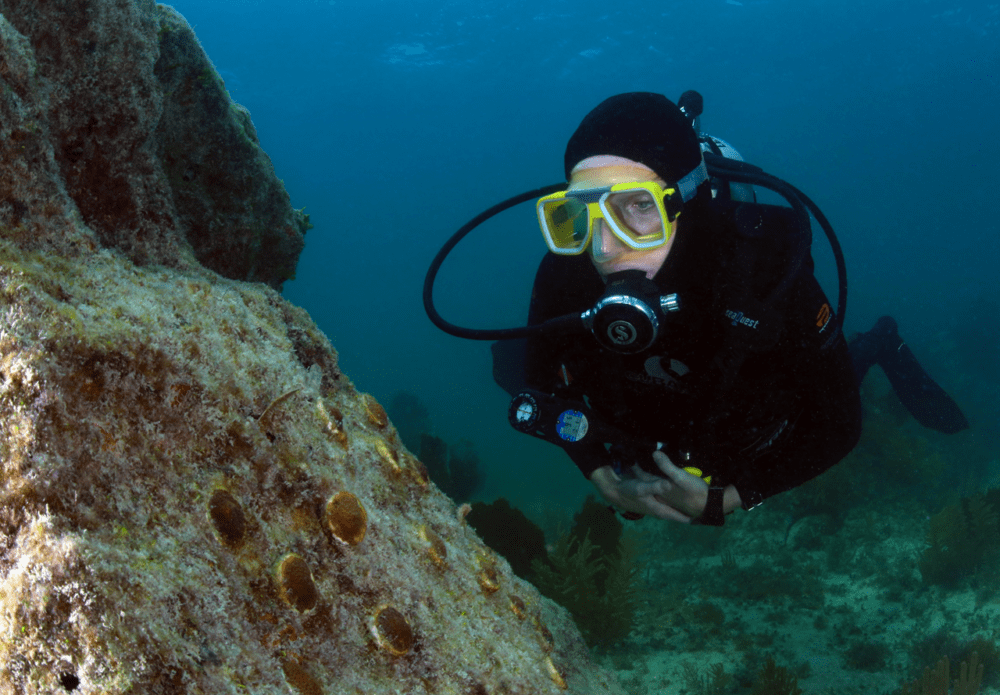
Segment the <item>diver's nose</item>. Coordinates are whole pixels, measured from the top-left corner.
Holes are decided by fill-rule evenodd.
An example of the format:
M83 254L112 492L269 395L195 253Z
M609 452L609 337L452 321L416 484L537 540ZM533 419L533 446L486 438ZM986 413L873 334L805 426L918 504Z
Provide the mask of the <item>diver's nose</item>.
M599 261L609 259L621 253L623 247L616 237L607 227L605 221L600 219L595 221L592 244L594 257Z

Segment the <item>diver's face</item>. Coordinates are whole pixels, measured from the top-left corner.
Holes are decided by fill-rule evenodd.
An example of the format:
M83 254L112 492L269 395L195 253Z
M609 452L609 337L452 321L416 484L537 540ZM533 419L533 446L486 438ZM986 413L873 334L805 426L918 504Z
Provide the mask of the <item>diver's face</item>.
M612 273L624 270L638 269L644 271L647 278L652 279L664 263L672 245L676 228L676 220L671 223L670 237L665 245L651 250L635 250L624 244L608 229L603 220L596 220L588 252L596 269L604 280ZM655 172L642 164L626 158L607 155L586 158L572 170L569 190L607 186L620 183L653 181L666 185Z

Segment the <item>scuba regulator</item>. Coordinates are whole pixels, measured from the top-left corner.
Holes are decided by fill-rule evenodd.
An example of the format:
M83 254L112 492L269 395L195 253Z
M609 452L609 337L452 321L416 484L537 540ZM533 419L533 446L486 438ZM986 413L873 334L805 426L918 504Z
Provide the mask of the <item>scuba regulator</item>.
M658 336L668 314L680 310L679 299L676 294L660 295L657 287L642 270L626 270L608 275L604 294L593 307L582 314L581 319L585 329L589 330L598 342L607 349L624 353L640 352L651 346Z

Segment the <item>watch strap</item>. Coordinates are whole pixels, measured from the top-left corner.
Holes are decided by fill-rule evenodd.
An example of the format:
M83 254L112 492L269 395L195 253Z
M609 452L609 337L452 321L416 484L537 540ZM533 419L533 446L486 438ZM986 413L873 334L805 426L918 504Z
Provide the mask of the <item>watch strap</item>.
M715 526L723 526L725 522L724 503L724 499L725 487L709 487L707 501L704 510L700 516L692 520L692 524Z

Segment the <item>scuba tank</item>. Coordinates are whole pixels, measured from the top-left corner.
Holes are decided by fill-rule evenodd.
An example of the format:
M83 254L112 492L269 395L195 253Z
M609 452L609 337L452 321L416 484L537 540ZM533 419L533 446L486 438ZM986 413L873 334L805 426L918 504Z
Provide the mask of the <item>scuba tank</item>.
M708 152L732 160L740 162L745 161L738 151L727 141L704 132L700 127L700 117L703 112L703 97L697 91L689 90L682 94L678 102L679 108L689 120L697 136L702 152ZM756 195L752 185L732 182L717 176L710 178L713 198L720 197L742 202L756 202Z

